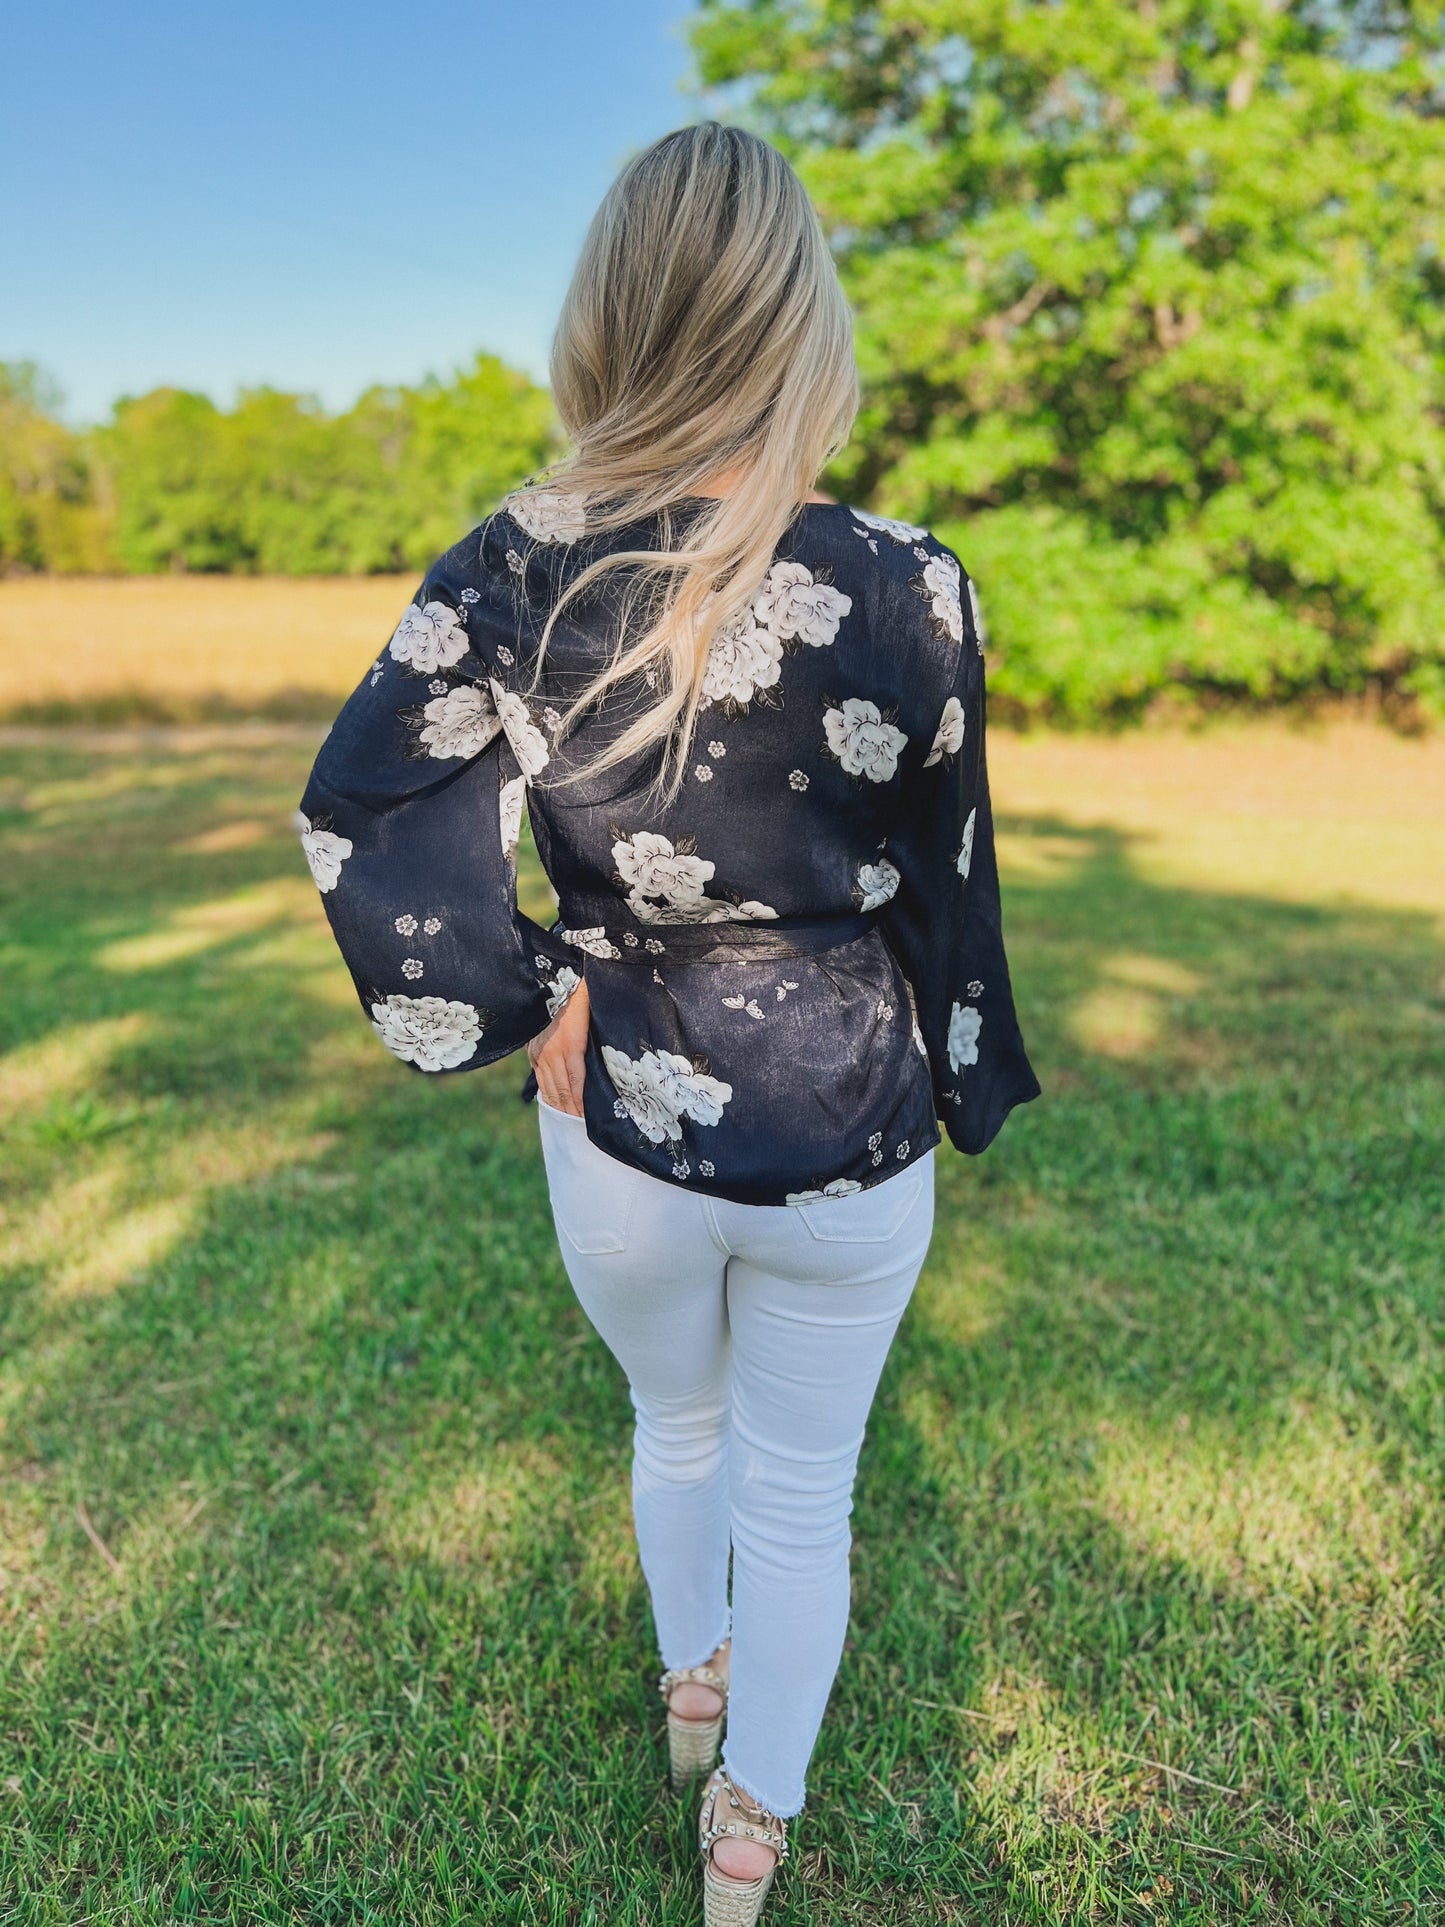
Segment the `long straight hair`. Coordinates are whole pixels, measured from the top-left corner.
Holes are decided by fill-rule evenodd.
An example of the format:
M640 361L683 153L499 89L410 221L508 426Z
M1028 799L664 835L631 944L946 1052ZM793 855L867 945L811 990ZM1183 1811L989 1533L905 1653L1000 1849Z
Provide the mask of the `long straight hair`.
M553 627L568 603L613 570L625 570L613 655L569 704L559 734L615 683L649 669L659 696L601 751L559 779L579 782L659 741L665 745L653 783L670 801L682 781L702 694L709 646L728 625L745 623L780 537L799 511L824 465L846 444L860 403L851 314L820 224L799 178L780 152L750 132L709 121L669 133L626 163L590 223L554 334L550 371L555 404L571 444L567 456L503 504L527 527L583 518L589 538L657 514L659 545L611 551L582 567L554 602L542 631L532 687L536 687ZM730 468L741 472L731 495L706 499L693 491ZM690 511L679 529L671 512L685 501Z

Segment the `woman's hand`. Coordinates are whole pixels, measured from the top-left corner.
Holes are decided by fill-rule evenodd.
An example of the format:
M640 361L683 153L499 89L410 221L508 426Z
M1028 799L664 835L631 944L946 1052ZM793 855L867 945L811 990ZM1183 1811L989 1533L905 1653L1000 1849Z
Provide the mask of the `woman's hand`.
M583 1115L584 1056L589 1026L590 1002L585 979L579 982L568 1000L548 1026L527 1044L527 1053L536 1074L540 1097L555 1108L579 1116Z

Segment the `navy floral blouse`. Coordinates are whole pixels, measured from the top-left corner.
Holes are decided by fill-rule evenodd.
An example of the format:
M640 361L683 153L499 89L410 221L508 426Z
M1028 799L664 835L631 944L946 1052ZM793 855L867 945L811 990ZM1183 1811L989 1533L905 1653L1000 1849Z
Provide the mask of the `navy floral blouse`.
M884 1181L947 1137L964 1153L984 1151L1013 1107L1040 1094L1016 1020L1004 947L985 757L984 627L976 594L956 555L924 529L832 503L804 505L786 532L748 613L714 639L684 789L663 809L642 796L661 756L656 748L559 792L548 779L591 754L655 697L645 673L617 686L559 741L561 712L610 651L616 586L576 599L555 625L538 691L524 694L549 599L604 546L658 546L660 518L592 537L573 497L548 487L523 490L438 560L322 744L301 802L301 841L344 959L379 1040L403 1062L427 1074L474 1070L516 1050L544 1028L584 977L591 1003L583 1103L588 1136L610 1155L667 1181L739 1202L794 1206ZM559 908L548 930L518 910L515 867L524 806Z

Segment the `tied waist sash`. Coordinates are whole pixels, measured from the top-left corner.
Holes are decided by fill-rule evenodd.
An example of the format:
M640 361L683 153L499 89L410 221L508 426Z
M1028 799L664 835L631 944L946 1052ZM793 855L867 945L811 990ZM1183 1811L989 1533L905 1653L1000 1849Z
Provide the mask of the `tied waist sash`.
M854 941L877 927L876 912L837 915L780 917L768 919L727 920L706 924L654 924L623 930L603 923L577 926L561 919L552 933L590 957L623 963L656 965L669 960L680 963L728 963L813 955Z

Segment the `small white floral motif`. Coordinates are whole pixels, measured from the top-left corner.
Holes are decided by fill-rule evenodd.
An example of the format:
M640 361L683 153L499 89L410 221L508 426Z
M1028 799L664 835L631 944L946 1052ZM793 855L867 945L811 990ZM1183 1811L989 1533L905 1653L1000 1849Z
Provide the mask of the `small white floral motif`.
M690 1166L685 1158L674 1162L672 1166L672 1174L679 1179L686 1179L690 1173Z
M441 601L430 601L419 607L414 604L407 609L391 639L389 649L393 658L412 667L414 672L431 676L439 669L452 666L468 651L468 640L455 611Z
M945 703L934 742L924 762L924 767L928 767L940 761L944 756L956 753L963 741L965 730L965 717L962 705L958 697L950 696Z
M656 954L664 953L666 946L661 940L649 936L644 943L644 947L648 952Z
M495 652L498 660L508 667L513 666L515 659L513 652L504 646L499 645Z
M659 985L664 985L664 980L659 971L654 967L652 974L653 981Z
M896 1156L900 1161L904 1159L908 1156L910 1148L910 1140L904 1139L898 1146L896 1152Z
M851 512L855 519L868 528L885 535L897 543L905 545L926 539L928 533L926 529L902 520L869 513L855 508Z
M872 1153L870 1162L875 1168L883 1162L883 1152L879 1149Z
M637 947L639 943L639 939L634 932L628 931L623 934L623 944L633 947Z
M698 1169L701 1175L710 1178L715 1175L715 1165L711 1160L701 1159L698 1164Z
M523 489L505 499L503 507L514 522L538 542L569 544L585 534L586 522L583 506L576 497L558 488Z
M894 1007L884 999L880 999L876 1009L876 1015L881 1021L891 1022L894 1015Z
M314 881L321 892L326 893L334 889L339 881L342 863L354 852L352 840L336 834L330 827L314 827L310 818L298 809L295 819L306 860Z
M703 782L712 781L714 773L713 769L708 765L698 764L695 769L695 776L698 781Z
M800 1205L827 1198L847 1196L862 1190L862 1185L856 1180L841 1178L832 1181L823 1188L785 1194L785 1205Z
M753 698L777 683L781 674L782 642L760 625L750 608L723 625L710 642L702 691L709 701L745 707Z
M477 685L467 684L448 690L443 683L444 693L425 704L422 713L426 722L420 733L420 740L430 757L440 760L470 758L479 754L494 738L502 724L489 697Z
M514 861L518 851L526 781L525 776L519 775L503 782L499 791L499 829L504 858L509 862Z
M584 929L572 930L562 929L557 932L559 939L590 954L605 958L618 958L621 954L620 949L606 937L604 925Z
M461 591L460 600L469 605L474 605L480 601L480 595L476 589L468 587Z
M525 778L530 782L551 759L544 735L532 722L527 704L521 696L507 690L494 678L489 678L489 685L504 732Z
M432 935L439 933L442 928L442 921L434 915L425 919L422 927L425 934Z
M868 1139L868 1147L870 1151L876 1150L882 1142L882 1132L873 1132Z
M957 867L959 875L966 879L970 870L973 847L976 817L976 808L970 812L964 827L961 846L957 860Z
M553 706L549 705L543 709L542 719L546 729L555 736L561 726L562 718L560 712Z
M418 927L418 921L415 916L409 913L405 913L394 920L394 927L398 934L407 937L414 935Z
M428 683L428 692L435 696L441 696L446 694L450 686L444 678L437 677Z
M861 910L866 913L879 908L893 897L901 883L901 875L896 866L885 858L880 858L875 863L861 865L855 880L855 891L861 894Z
M424 966L421 960L409 956L401 963L401 969L403 976L410 980L419 979L424 973Z
M978 1062L977 1040L981 1029L981 1015L974 1006L960 1006L956 1001L952 1007L947 1044L947 1049L950 1065L957 1072L961 1067Z
M708 754L715 759L721 759L726 754L726 745L720 741L711 741L707 746Z
M819 583L804 565L794 562L775 563L752 606L756 620L781 641L799 640L813 647L832 645L841 622L851 610L852 599L825 583Z
M908 740L904 732L884 719L877 705L868 699L849 697L838 707L828 708L823 715L827 745L848 774L865 776L869 781L882 782L891 779L896 770L899 755Z
M554 1018L563 1007L581 982L578 972L570 966L562 966L556 976L548 980L549 995L546 1006L549 1018Z
M809 786L809 777L805 772L799 769L795 769L790 772L788 780L791 788L799 792L805 791Z
M970 981L967 986L967 992L970 997L976 997L982 994L985 988L984 983L980 980L975 979Z
M371 1006L371 1021L382 1042L400 1059L430 1073L456 1067L474 1057L483 1027L479 1011L469 1003L432 996L417 998L395 992Z
M509 570L515 574L520 574L524 572L525 564L523 557L513 548L509 547L506 552L506 562Z

